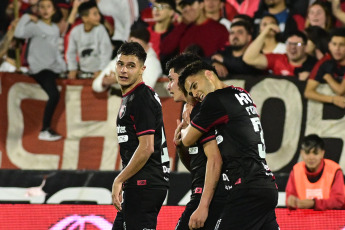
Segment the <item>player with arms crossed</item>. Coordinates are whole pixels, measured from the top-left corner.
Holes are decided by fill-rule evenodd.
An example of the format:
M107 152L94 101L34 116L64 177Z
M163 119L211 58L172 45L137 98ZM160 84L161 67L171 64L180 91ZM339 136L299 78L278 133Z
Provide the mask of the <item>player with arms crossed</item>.
M202 229L213 229L223 209L225 200L227 193L221 180L219 181L222 165L222 159L218 148L214 129L205 134L193 145L188 148L180 148L177 145L177 151L181 160L192 175L192 191L191 198L187 205L178 222L175 230ZM198 56L192 54L184 53L170 60L167 64L169 82L167 89L172 96L175 102L186 102L185 107L187 106L192 108L190 116L185 108L183 116L184 127L189 124L189 120L193 118L199 111L200 104L192 98L182 92L178 85L178 81L179 75L186 65L201 60ZM188 158L190 162L182 160Z
M115 69L117 80L121 88L122 94L122 101L117 119L117 132L123 168L119 175L115 178L112 189L112 195L113 203L118 212L112 229L124 229L128 230L149 229L151 230L156 229L158 214L166 196L169 185L169 159L165 137L161 104L158 96L152 89L145 85L142 79L142 75L145 69L144 63L146 58L146 53L139 43L133 42L122 44L117 53L117 60ZM123 202L121 205L122 197L122 188L123 190Z
M229 87L219 80L214 67L202 62L197 62L189 65L183 70L179 79L180 88L184 90L202 103L199 112L193 119L188 127L181 133L182 137L177 143L184 146L189 146L195 143L204 133L209 131L211 128L215 128L222 137L218 144L223 160L223 180L228 191L228 195L223 212L215 227L215 230L234 229L256 229L275 230L279 229L278 225L276 221L275 209L278 199L278 192L273 175L266 164L265 155L265 147L262 128L259 117L254 103L249 94L243 89L232 86ZM181 129L181 125L179 125L177 132Z

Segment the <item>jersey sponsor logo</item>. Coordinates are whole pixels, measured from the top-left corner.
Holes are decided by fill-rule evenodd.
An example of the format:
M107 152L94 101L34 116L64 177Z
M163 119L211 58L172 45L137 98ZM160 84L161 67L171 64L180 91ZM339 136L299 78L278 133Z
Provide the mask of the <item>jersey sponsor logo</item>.
M117 133L119 134L126 133L126 127L124 126L117 126Z
M198 152L198 147L191 147L187 150L189 150L189 154L197 154Z
M126 105L121 105L119 112L119 118L121 119L124 115L126 111Z
M286 76L290 75L290 71L288 70L281 70L281 74L284 76Z
M245 93L238 93L240 94L235 94L235 96L241 105L248 104L252 103L252 101L249 95Z
M223 136L222 135L218 135L217 137L216 135L216 140L218 145L223 142Z
M147 184L146 180L137 180L137 184L138 186L142 186Z
M246 106L246 110L248 114L249 115L257 115L258 114L257 110L255 106L248 106L247 108Z
M203 189L202 187L197 187L196 189L195 187L194 193L199 194L201 194Z
M163 172L166 173L170 173L170 168L164 165L161 167L163 168Z
M118 136L118 143L123 143L128 141L128 135L120 135L122 136Z
M239 179L235 182L235 185L240 184L241 184L241 178L237 178Z

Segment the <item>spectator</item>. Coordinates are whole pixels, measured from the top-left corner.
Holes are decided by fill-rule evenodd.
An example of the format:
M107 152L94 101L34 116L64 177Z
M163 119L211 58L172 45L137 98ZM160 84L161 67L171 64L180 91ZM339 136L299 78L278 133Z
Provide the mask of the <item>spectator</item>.
M178 3L182 9L183 22L177 26L162 40L161 45L161 56L171 56L177 53L181 53L189 46L194 44L199 45L202 49L206 57L210 57L218 50L223 49L228 39L228 32L225 27L218 22L211 19L206 18L204 11L204 2L197 0L183 0Z
M243 14L253 17L255 12L257 11L259 6L260 0L244 0L240 1L236 0L227 0L227 2L231 4L236 9L239 14Z
M345 201L344 184L344 179L342 171L339 165L332 160L324 159L325 150L324 147L324 142L319 136L312 134L305 137L302 144L300 153L303 161L296 164L290 174L286 189L286 206L291 209L310 209L319 210L342 209L344 208Z
M318 62L313 69L307 82L304 94L306 98L310 99L324 103L330 103L335 105L341 108L345 108L345 99L344 95L345 91L345 82L344 78L345 70L345 28L338 28L333 30L330 37L330 41L328 45L330 53L330 55L327 55ZM327 95L317 92L317 87L323 83L327 83L333 91L335 95Z
M297 31L289 35L286 41L286 54L263 54L259 52L263 47L266 35L272 30L278 33L279 29L275 24L269 24L265 29L252 43L248 48L245 53L243 57L244 62L255 67L256 68L264 70L270 70L274 75L293 76L299 77L297 78L303 81L307 79L311 70L316 62L315 58L310 56L306 53L306 49L307 37L303 32Z
M48 100L44 112L42 129L37 139L48 141L55 141L63 138L53 130L51 128L51 120L59 99L59 92L55 80L60 74L66 70L66 65L62 57L59 52L57 44L60 35L58 26L53 22L57 22L62 18L54 18L58 9L54 4L52 0L39 0L38 4L39 20L35 15L24 14L19 21L15 30L15 37L27 39L30 39L28 54L28 61L30 68L30 73L35 80L39 83L42 88L48 95Z
M298 15L293 15L287 7L286 2L286 0L264 0L262 7L256 12L254 17L255 19L255 24L259 24L261 19L264 15L268 13L274 15L277 19L279 23L279 26L280 30L283 34L283 38L286 39L288 34L298 29L303 30L304 26L304 19L302 16Z
M212 56L212 65L215 67L219 77L225 77L229 75L240 74L257 74L258 70L246 64L242 59L244 53L250 43L252 39L251 31L252 30L249 24L244 21L237 21L231 25L231 28L229 37L229 41L231 45L226 47L224 50L218 52Z
M205 10L205 14L207 18L210 18L218 22L226 27L229 32L230 30L231 22L226 18L222 16L221 12L224 7L224 0L204 0Z
M147 54L147 57L145 63L146 68L143 74L143 79L144 83L153 89L158 78L162 76L162 69L159 61L154 51L149 44L150 35L146 28L138 28L131 31L129 41L133 42L137 42L143 47ZM116 59L113 59L107 66L99 75L93 82L92 87L95 92L102 92L117 83L114 72L116 65Z
M333 15L337 18L342 25L344 25L345 23L345 12L341 9L343 9L343 4L345 4L345 3L340 1L341 0L331 0L332 5L331 3L332 11Z
M73 79L77 77L83 79L96 77L102 69L104 69L111 58L112 52L112 48L109 36L104 26L100 24L100 15L96 4L91 1L81 3L78 9L78 12L82 19L83 23L74 27L71 32L69 37L68 48L66 57L69 71L68 78ZM79 74L78 71L78 66L77 55L79 59Z
M307 28L310 26L318 26L327 31L331 29L333 24L331 15L328 8L321 1L317 1L315 2L309 6L305 24L305 28Z
M153 26L148 27L148 31L150 32L150 42L158 57L160 56L160 47L161 39L167 35L173 28L173 24L172 22L176 7L175 0L156 0L154 4L153 2L152 8L153 18L155 22Z
M269 30L265 38L264 44L261 50L261 52L265 54L272 53L285 54L286 52L286 46L284 43L280 42L279 41L281 35L279 31L278 33L273 30ZM259 32L261 33L269 24L273 24L278 26L278 22L274 15L267 14L261 19Z
M323 58L329 51L328 52L329 33L325 30L321 28L318 26L309 26L309 27L305 29L308 38L307 45L307 50L306 52L310 55L315 57L319 60Z

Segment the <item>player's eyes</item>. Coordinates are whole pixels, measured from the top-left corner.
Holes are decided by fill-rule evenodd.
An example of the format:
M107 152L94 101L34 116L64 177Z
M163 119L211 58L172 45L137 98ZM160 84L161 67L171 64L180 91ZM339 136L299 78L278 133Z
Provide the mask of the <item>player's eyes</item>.
M189 96L193 97L193 96L192 92L187 93L189 94Z

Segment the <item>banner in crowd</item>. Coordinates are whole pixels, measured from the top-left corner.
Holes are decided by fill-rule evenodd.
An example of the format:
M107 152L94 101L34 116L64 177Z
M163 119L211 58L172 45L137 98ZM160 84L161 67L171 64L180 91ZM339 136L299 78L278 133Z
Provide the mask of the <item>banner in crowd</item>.
M121 167L116 135L116 118L121 100L121 96L93 93L91 87L92 80L58 80L61 97L53 118L52 128L63 135L64 139L54 142L39 141L37 137L41 128L44 107L47 96L41 88L29 77L17 74L1 73L0 101L1 105L0 116L0 168L4 169L77 170L119 170ZM316 133L326 140L326 157L337 162L345 169L345 156L344 152L345 128L344 110L331 105L306 100L303 95L305 83L289 77L254 77L248 76L225 81L226 83L241 87L250 92L260 114L265 138L268 165L275 172L283 172L288 173L299 159L299 147L302 139L306 134ZM168 147L172 170L181 171L185 170L175 154L175 148L172 142L174 131L176 127L176 119L180 117L182 107L182 103L174 103L165 89L167 82L159 82L155 88L161 99ZM317 89L329 95L333 94L329 87L322 85Z
M0 229L15 229L38 230L63 230L67 229L90 230L110 230L116 214L115 207L108 205L32 205L14 204L16 205L0 205ZM339 210L320 211L306 210L300 210L292 211L285 209L276 209L276 213L277 221L281 229L297 230L304 229L322 230L327 229L338 229L343 230L345 225L345 210ZM179 218L185 207L177 206L163 206L158 216L157 223L157 230L169 230L174 229Z

